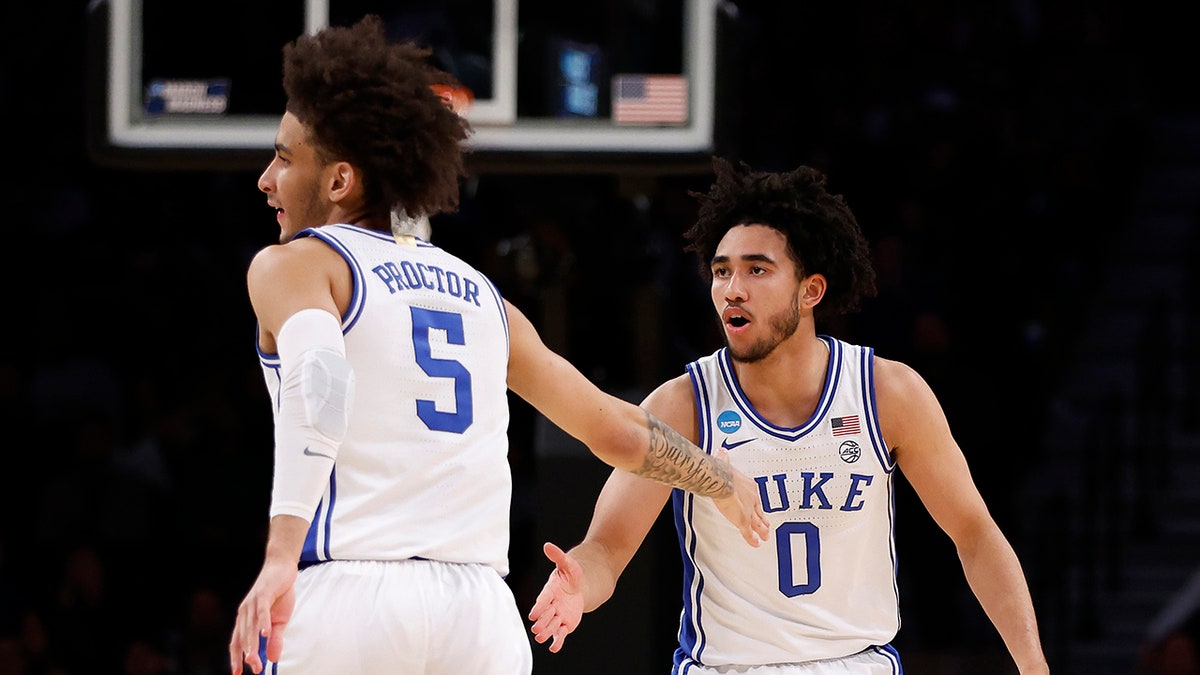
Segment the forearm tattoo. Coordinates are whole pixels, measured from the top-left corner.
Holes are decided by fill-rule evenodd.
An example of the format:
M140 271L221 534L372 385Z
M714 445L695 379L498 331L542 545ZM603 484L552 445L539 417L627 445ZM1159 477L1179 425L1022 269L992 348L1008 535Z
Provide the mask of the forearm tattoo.
M635 474L703 496L722 498L733 492L733 480L729 465L706 454L676 431L647 412L649 432L649 448L643 465Z

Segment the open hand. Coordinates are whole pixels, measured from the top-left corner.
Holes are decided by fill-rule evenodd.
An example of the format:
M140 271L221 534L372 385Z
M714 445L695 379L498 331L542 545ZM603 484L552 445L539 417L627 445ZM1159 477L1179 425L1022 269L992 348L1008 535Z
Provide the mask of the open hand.
M546 542L543 548L545 555L556 564L527 618L534 622L531 629L537 643L542 644L552 639L549 651L555 653L561 650L566 637L579 625L584 609L584 572L580 563L553 543Z

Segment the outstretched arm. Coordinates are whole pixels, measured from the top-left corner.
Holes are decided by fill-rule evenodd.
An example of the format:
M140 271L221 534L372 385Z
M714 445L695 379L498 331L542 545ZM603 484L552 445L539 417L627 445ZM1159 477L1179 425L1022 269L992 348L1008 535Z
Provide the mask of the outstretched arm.
M618 579L649 532L672 492L671 487L619 470L613 470L599 495L585 539L566 553L553 544L547 543L544 548L547 557L556 565L529 614L535 639L539 644L551 640L550 651L559 652L566 637L579 625L583 613L596 609L612 596ZM641 406L674 428L683 430L694 438L697 433L696 415L688 376L684 375L662 384L644 400ZM725 460L728 453L718 450L717 460Z
M768 535L768 526L754 482L734 469L727 460L710 456L648 411L602 391L565 359L545 346L530 322L516 307L506 302L510 326L511 350L508 373L508 387L532 405L552 422L583 443L600 459L611 466L659 483L712 498L725 517L737 526L748 543L757 547Z
M943 410L926 382L907 365L876 357L876 393L884 437L893 448L899 466L933 518L954 542L968 582L981 605L1001 636L1022 675L1042 675L1049 672L1040 641L1035 613L1025 577L1015 552L991 516L970 474L966 460L952 436Z

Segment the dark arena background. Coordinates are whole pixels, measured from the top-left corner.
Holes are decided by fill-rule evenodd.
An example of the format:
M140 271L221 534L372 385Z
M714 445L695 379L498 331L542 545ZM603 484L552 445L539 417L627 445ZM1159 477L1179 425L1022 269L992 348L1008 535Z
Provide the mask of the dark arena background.
M722 154L770 171L816 165L856 211L876 258L881 293L856 315L825 330L916 366L938 393L989 507L1022 558L1055 675L1156 674L1142 654L1168 629L1198 621L1186 589L1200 556L1200 99L1192 71L1200 60L1191 27L1168 3L1025 1L862 3L672 0L563 3L547 0L210 2L5 2L0 94L8 169L5 284L11 294L0 365L4 443L0 519L0 675L204 675L228 671L226 647L237 605L261 563L271 472L271 415L256 357L244 274L251 255L279 232L257 183L282 106L280 48L316 20L347 24L368 10L385 14L398 34L423 35L475 94L475 140L460 213L433 219L431 240L480 266L534 321L547 342L608 391L634 401L721 343L706 291L681 243L695 210L687 191L709 186L709 155ZM1016 673L966 584L955 551L900 476L896 508L902 626L895 643L913 675ZM607 468L515 398L510 439L514 477L510 583L525 613L550 569L541 542L570 545L582 537ZM534 644L537 674L669 673L681 596L678 551L666 512L605 607L587 616L559 655ZM668 74L690 91L682 121L619 119L617 75Z

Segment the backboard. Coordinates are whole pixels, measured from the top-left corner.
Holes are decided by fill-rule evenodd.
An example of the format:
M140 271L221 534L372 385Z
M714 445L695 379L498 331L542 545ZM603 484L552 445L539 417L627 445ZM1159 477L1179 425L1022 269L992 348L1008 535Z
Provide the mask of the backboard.
M148 0L98 0L89 7L89 139L93 156L102 163L189 167L198 166L261 166L269 157L284 99L280 83L282 46L303 32L311 33L326 25L349 25L366 13L381 14L393 39L414 38L432 48L437 65L456 74L474 96L465 114L475 130L468 143L473 161L502 170L555 161L591 165L648 158L660 162L707 160L713 145L717 0L619 0L603 3L563 3L556 0L298 0L214 0L202 3L167 3Z

